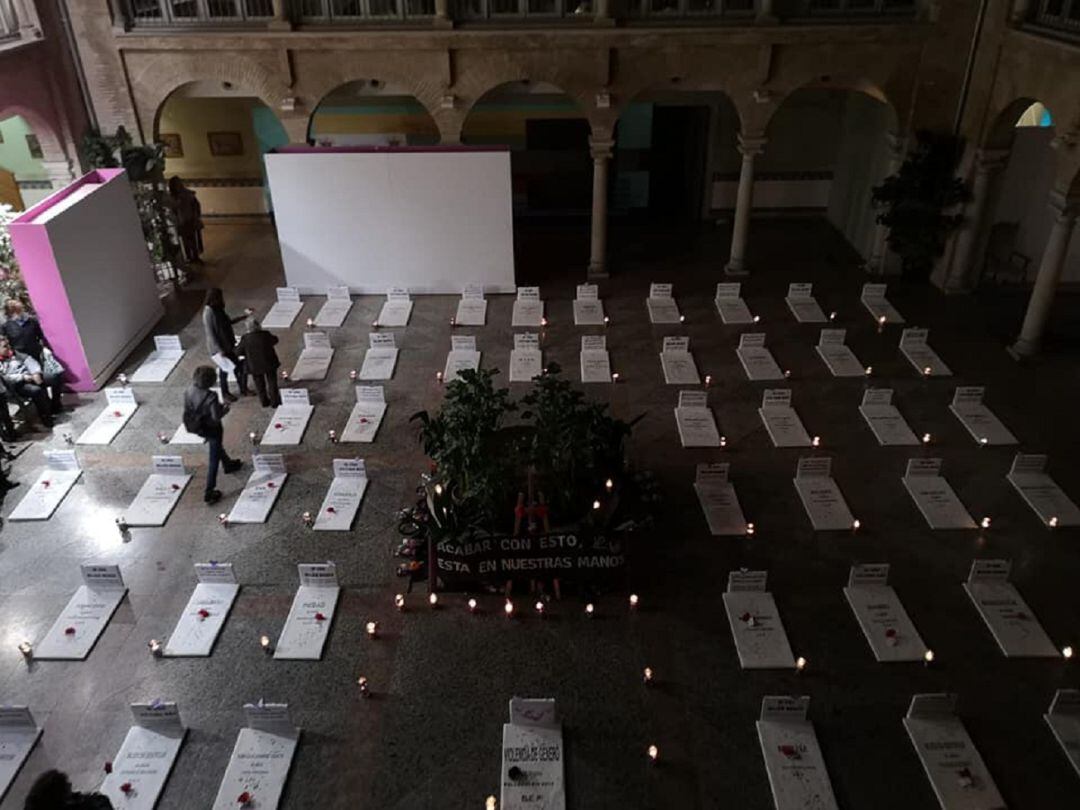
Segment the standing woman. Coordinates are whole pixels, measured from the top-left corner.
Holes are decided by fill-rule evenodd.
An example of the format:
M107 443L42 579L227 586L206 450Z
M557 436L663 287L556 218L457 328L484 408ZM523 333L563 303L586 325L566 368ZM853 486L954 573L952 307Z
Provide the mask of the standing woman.
M223 419L229 408L221 403L212 388L214 380L214 369L209 366L200 366L195 369L192 385L185 391L183 418L184 427L190 432L207 440L209 455L209 463L203 501L209 505L220 501L221 493L216 487L219 463L227 474L235 473L243 466L241 460L230 458L223 446Z
M223 293L220 288L211 288L207 292L203 314L203 322L206 335L207 347L212 359L218 355L231 361L235 367L235 374L241 395L248 395L247 372L236 351L236 340L232 325L247 318L247 313L233 318L226 313ZM219 380L223 398L230 402L236 402L236 397L229 393L227 372L219 367Z

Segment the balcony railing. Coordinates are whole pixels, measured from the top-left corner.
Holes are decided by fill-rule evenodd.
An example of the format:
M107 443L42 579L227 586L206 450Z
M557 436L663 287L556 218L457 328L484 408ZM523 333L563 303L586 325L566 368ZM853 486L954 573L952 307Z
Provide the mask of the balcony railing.
M451 13L455 19L466 21L521 19L551 20L562 18L582 18L591 19L593 13L590 0L457 0L451 4Z
M1037 26L1080 36L1080 0L1039 0L1032 16L1032 23Z
M434 15L434 0L295 0L293 7L300 22L355 24L365 22L416 20L430 20Z
M855 19L871 16L906 15L914 14L917 9L917 0L798 0L790 16L806 18L834 18L841 17Z
M274 17L273 0L127 0L127 11L131 24L138 27L215 26L225 27L252 22L266 22Z
M753 18L755 11L755 0L629 0L627 7L627 16L633 19L643 19L662 20L694 18Z

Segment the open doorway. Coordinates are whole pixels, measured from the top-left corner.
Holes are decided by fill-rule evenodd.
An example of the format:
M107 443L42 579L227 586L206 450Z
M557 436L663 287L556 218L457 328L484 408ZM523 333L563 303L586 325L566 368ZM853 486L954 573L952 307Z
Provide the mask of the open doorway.
M649 211L652 218L672 222L692 222L702 219L703 199L709 125L709 108L704 105L672 105L656 104L653 110L651 146L649 156Z

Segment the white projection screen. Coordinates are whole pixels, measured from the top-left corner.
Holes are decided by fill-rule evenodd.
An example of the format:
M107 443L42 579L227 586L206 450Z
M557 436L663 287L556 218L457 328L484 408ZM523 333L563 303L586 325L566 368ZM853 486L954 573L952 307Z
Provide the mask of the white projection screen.
M344 285L357 294L382 294L391 286L406 287L414 293L460 293L466 284L482 284L488 293L515 291L510 155L506 149L441 148L285 147L264 156L287 284L307 294L323 294L327 287Z

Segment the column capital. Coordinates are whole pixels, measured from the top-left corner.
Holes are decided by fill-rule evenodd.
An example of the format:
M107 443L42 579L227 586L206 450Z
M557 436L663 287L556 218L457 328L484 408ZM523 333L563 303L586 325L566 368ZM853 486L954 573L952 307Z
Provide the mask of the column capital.
M754 134L754 135L739 133L737 137L737 150L746 158L752 158L757 155L762 153L767 143L767 139L764 135Z
M607 137L601 137L589 136L589 142L590 154L593 160L607 160L611 158L615 144L614 139Z

